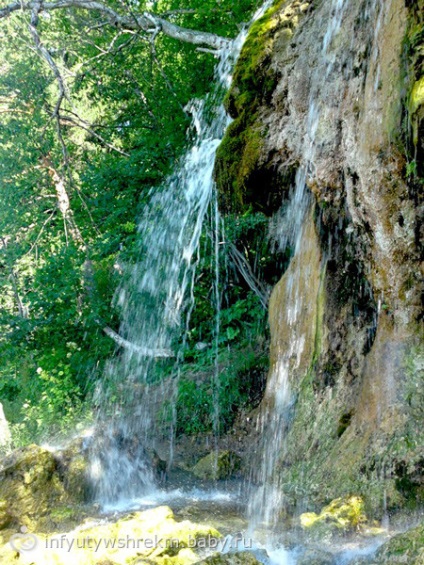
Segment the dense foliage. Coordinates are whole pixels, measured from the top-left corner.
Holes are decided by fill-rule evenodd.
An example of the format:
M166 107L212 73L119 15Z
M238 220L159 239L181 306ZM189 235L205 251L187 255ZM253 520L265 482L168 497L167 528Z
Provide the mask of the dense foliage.
M202 96L210 89L215 61L211 54L161 34L151 40L141 33L106 26L101 14L87 14L70 9L40 14L36 31L65 83L65 95L60 100L60 81L36 47L28 26L32 14L19 11L0 21L0 310L0 399L19 443L65 430L91 416L88 401L95 381L102 378L103 361L118 352L113 341L101 330L105 325L118 329L120 313L111 307L111 301L122 275L122 265L136 261L136 220L150 187L163 181L185 148L190 117L185 105L193 98ZM265 311L258 297L239 275L228 246L222 265L221 331L218 346L222 388L222 426L230 424L236 408L252 401L249 369L263 366L262 352L266 337ZM178 425L181 433L209 430L212 422L199 417L199 406L209 402L210 374L215 364L211 298L213 263L211 243L205 234L203 247L205 252L196 287L197 306L193 314L186 356L192 374L209 375L204 384L192 390L196 381L186 375L181 381ZM110 0L109 5L128 14L148 8L178 24L228 37L235 36L242 21L247 21L257 1L205 0L160 0L153 2L121 3ZM266 273L265 254L268 244L264 217L247 213L244 218L229 218L225 237L245 258L255 276L262 278ZM231 349L236 339L244 359L234 364ZM252 222L261 226L252 238ZM210 344L204 349L195 348L198 343Z

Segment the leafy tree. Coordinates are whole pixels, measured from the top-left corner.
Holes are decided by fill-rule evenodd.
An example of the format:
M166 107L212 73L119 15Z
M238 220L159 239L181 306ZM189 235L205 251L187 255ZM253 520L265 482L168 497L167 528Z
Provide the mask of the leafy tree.
M153 2L88 2L84 0L60 0L56 2L13 3L0 9L0 328L0 398L4 403L7 416L16 426L21 441L37 438L48 430L58 431L83 417L85 399L102 373L103 362L117 350L114 343L103 331L103 327L119 328L119 312L110 306L113 295L129 264L136 260L137 215L145 203L150 187L161 183L185 149L190 121L187 105L190 99L202 97L210 88L215 64L212 54L236 34L242 21L248 20L257 0L245 0L235 3L230 0L160 0ZM226 324L227 338L234 341L239 324L235 319ZM205 311L196 315L201 327L209 313ZM199 280L200 311L205 290Z

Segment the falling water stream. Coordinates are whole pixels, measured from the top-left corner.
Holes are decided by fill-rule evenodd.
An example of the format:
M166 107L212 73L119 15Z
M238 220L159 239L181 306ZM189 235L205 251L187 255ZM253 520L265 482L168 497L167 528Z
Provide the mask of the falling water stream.
M285 275L289 277L286 287L285 311L281 313L286 318L284 321L290 329L290 347L286 350L278 352L278 359L271 371L267 386L274 400L273 408L264 413L259 423L263 440L262 449L262 462L259 477L259 486L253 488L249 503L250 530L252 534L261 523L271 527L276 527L284 501L276 470L277 464L284 456L284 442L290 419L290 409L293 402L289 384L290 370L298 367L304 346L305 336L299 332L298 320L302 312L303 303L307 298L299 291L306 286L300 281L305 274L301 267L303 261L294 261L302 252L304 223L311 201L307 186L308 179L313 178L316 149L316 136L320 120L322 108L325 102L326 92L323 88L334 68L334 61L330 51L332 42L340 29L343 16L350 0L330 0L327 16L327 26L323 25L321 29L326 29L317 63L311 74L311 85L305 129L306 134L301 147L301 164L296 174L295 183L288 205L280 219L278 231L279 247L284 251L289 245L293 250L292 264L296 267Z
M216 88L204 101L195 101L187 108L193 115L194 142L173 175L159 189L152 189L148 203L139 223L140 260L130 271L117 296L122 315L120 334L125 345L121 356L110 362L105 375L106 384L98 392L99 422L91 450L91 471L96 497L107 508L122 509L163 503L183 499L187 502L202 500L227 501L242 496L241 491L235 493L204 492L196 490L167 492L157 487L146 450L155 433L154 420L159 398L170 398L169 461L173 456L173 441L175 421L175 404L184 330L188 328L190 314L193 307L193 288L203 223L209 208L215 227L216 274L219 274L219 218L213 180L215 154L230 120L222 104L223 90L229 86L232 68L247 34L245 30L223 50L216 72ZM248 505L248 536L254 538L259 528L275 529L284 502L276 468L284 453L285 434L290 423L292 399L289 383L290 371L299 361L305 338L298 331L298 320L305 298L300 292L302 272L299 268L291 270L286 292L285 322L292 330L290 350L280 352L268 380L268 388L274 399L272 410L263 414L259 424L263 438L259 480L251 489ZM324 85L335 70L335 57L332 46L351 0L328 0L322 23L323 34L316 66L311 70L309 104L295 185L279 224L279 247L293 249L292 263L302 251L304 222L312 204L306 184L314 175L316 139L326 95ZM300 551L289 551L280 546L272 534L264 540L272 563L287 565L295 564ZM215 434L219 429L219 405L215 401ZM258 19L272 3L268 0L253 18ZM219 287L217 282L214 298L219 306ZM169 377L161 380L158 376L165 369ZM349 557L347 553L340 563L348 563ZM216 323L219 330L219 308ZM215 385L219 382L216 368Z
M231 71L249 30L245 27L236 39L223 48L217 65L214 90L203 100L195 100L186 108L193 116L194 143L175 171L161 187L152 189L148 203L139 222L140 259L132 269L118 293L117 302L121 309L122 320L120 329L121 343L125 346L122 354L109 362L104 381L97 392L99 419L91 450L91 475L96 498L105 504L135 497L154 490L154 479L145 445L151 445L154 434L153 423L158 404L154 401L164 397L169 399L170 441L168 461L172 461L176 398L182 343L193 305L193 287L203 222L211 202L214 189L213 172L216 151L231 120L223 107L223 96L231 81ZM215 216L216 237L219 238L219 218L216 198L212 212ZM272 2L268 0L254 15L253 21L260 18ZM215 401L215 431L218 430L218 405ZM169 379L161 379L159 374L165 370L172 375ZM218 239L215 245L218 263Z

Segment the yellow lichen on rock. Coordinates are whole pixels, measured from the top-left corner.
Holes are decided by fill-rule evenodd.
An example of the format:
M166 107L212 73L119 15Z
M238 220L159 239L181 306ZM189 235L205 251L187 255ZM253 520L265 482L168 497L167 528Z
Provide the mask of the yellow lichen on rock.
M189 565L201 559L197 551L217 544L217 540L221 535L217 530L208 525L197 524L187 521L179 522L175 520L172 510L165 506L141 512L132 513L114 522L83 525L70 532L51 535L19 534L0 549L0 563L31 563L35 565L93 565L105 564L112 565L130 565L134 563L146 563L162 565ZM19 551L20 539L24 540L26 536L37 541L36 547L29 551Z
M303 513L300 517L300 523L303 529L315 537L330 537L337 533L342 534L357 530L368 521L364 509L364 503L361 497L355 496L349 497L339 498L332 501L318 514L313 512Z
M410 113L413 114L424 104L424 77L422 77L416 81L414 85L411 93L410 106Z

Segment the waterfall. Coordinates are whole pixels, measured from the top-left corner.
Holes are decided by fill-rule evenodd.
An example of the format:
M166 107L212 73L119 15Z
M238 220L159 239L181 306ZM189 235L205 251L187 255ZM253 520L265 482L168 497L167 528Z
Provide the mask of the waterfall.
M247 35L247 28L221 52L216 70L214 90L203 100L195 100L186 108L193 116L194 143L173 173L161 187L151 189L149 202L140 218L138 232L140 258L117 293L117 302L121 309L120 343L125 346L120 356L110 361L103 380L96 393L99 417L91 448L91 476L96 499L105 503L136 497L155 488L155 474L151 464L152 455L145 446L152 446L155 433L154 422L164 397L169 401L170 452L168 460L172 458L176 399L181 357L181 345L193 305L193 288L198 257L198 247L203 223L214 190L213 173L215 154L230 121L222 102L224 91L230 85L232 68ZM270 4L269 0L254 16L253 21L260 17ZM220 225L215 205L216 225Z
M313 179L317 148L316 138L327 94L326 85L330 76L334 70L336 60L332 50L332 44L340 30L349 0L332 0L323 7L320 29L324 30L320 49L315 67L311 68L309 102L304 127L305 137L299 141L300 164L289 200L279 219L276 231L277 245L284 251L289 245L293 250L291 265L286 273L285 295L282 301L285 305L284 311L279 313L281 321L290 330L290 345L285 351L278 351L277 358L271 368L267 385L267 395L272 399L270 405L265 405L258 423L262 439L262 462L256 482L258 486L253 486L248 506L248 511L251 535L262 524L272 528L277 525L284 503L283 490L278 478L278 465L284 458L284 445L287 429L290 424L291 410L294 400L290 388L290 373L299 367L301 357L304 347L305 336L299 331L299 322L307 299L300 289L305 288L304 273L301 268L303 255L307 256L307 239L304 232L307 217L311 209L311 197L306 185Z

